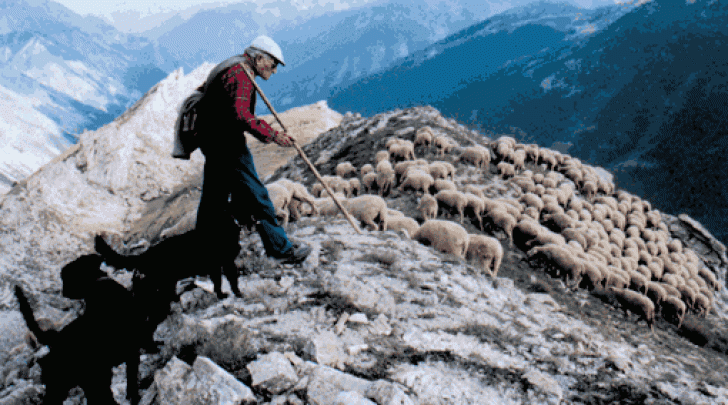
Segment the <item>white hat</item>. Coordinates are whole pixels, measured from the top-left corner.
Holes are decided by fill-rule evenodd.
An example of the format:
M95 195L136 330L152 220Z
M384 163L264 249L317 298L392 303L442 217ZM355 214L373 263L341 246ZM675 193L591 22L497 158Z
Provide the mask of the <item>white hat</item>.
M281 65L285 65L280 47L278 46L274 40L267 36L261 35L256 38L251 42L250 47L252 47L265 52L269 54L278 61Z

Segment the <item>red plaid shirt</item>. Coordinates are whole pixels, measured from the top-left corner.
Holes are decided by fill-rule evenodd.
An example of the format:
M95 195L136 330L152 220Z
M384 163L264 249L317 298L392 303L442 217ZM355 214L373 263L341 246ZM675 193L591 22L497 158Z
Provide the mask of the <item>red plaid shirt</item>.
M264 143L270 143L278 133L266 121L258 119L254 116L256 99L257 95L253 84L243 70L242 64L237 64L222 74L222 83L226 97L225 101L221 100L216 100L212 102L222 108L222 111L225 116L222 120L226 121L234 115L234 121L233 125L239 124L240 131L246 131ZM246 58L253 64L252 59L246 55ZM231 105L235 110L230 110ZM252 76L253 71L249 70Z

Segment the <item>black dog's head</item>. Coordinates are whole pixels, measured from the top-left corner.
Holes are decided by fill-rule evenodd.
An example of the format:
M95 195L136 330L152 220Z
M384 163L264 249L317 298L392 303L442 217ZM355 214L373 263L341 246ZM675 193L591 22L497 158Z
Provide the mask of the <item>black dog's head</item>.
M63 284L62 294L66 297L72 299L83 299L94 281L108 276L100 267L103 262L103 258L97 254L87 254L76 259L64 266L61 271L61 277Z

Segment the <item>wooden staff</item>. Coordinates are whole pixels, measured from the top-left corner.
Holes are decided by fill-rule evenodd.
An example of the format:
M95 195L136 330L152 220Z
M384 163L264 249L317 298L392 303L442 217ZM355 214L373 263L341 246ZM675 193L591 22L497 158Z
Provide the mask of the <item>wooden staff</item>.
M315 176L332 198L337 206L357 232L357 233L361 235L361 231L355 223L353 219L348 212L339 201L327 184L323 180L314 166L307 157L301 148L292 137L293 141L293 146L295 147L299 154L313 172ZM282 128L284 132L287 132L286 128L277 114L269 101L246 68L243 65L243 70L254 86L256 90L261 96L269 109L272 113Z

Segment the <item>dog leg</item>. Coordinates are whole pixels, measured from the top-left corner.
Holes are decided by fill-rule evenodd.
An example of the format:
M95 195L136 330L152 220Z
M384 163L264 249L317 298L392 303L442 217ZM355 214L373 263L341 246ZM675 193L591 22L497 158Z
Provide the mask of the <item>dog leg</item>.
M231 289L235 296L242 299L242 294L238 287L238 271L237 267L234 262L229 262L223 265L222 269L225 275L231 286Z

